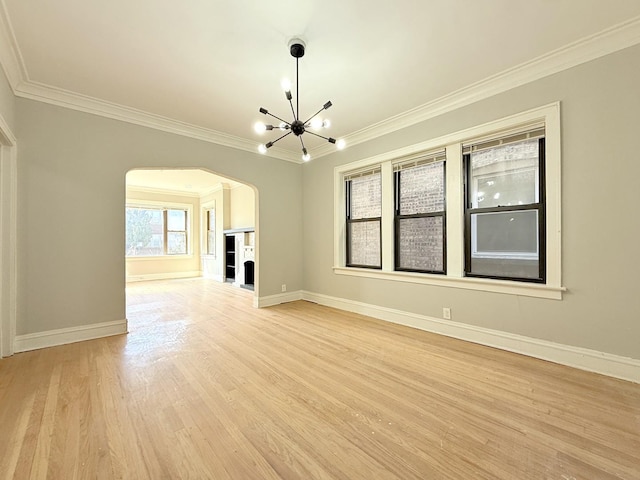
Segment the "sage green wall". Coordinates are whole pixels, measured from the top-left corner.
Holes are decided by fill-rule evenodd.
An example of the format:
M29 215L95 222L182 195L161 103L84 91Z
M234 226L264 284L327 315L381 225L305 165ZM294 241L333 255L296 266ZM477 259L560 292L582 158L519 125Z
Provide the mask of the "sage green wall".
M640 294L638 290L640 266L640 216L638 212L640 105L640 46L636 46L506 92L438 117L305 164L303 172L304 224L304 284L307 291L440 318L443 306L451 307L453 321L633 358L640 359ZM568 290L560 301L337 275L333 274L333 168L337 166L478 125L556 101L561 101L562 146L563 284Z
M0 117L1 115L15 136L15 97L7 79L0 67Z
M256 213L256 223L259 229L257 275L257 292L261 297L280 293L280 284L287 283L292 291L302 289L301 166L296 164L67 109L25 99L16 99L16 111L18 146L18 296L17 335L116 320L125 319L125 276L124 243L125 179L128 169L145 167L193 167L205 169L256 186L259 209Z

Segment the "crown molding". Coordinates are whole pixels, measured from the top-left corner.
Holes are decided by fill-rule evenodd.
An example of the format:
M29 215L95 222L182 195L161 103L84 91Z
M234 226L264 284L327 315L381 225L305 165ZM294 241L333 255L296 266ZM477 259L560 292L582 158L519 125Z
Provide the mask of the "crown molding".
M517 87L635 45L640 43L640 15L590 36L584 38L541 56L475 83L432 101L359 130L344 137L347 148L402 129L441 115ZM322 145L309 152L313 157L318 158L332 153L336 150L328 145Z
M147 127L228 147L253 153L257 153L256 143L252 141L214 130L190 124L147 112L68 91L36 82L30 81L21 83L14 89L17 96L50 104ZM282 149L270 149L269 156L274 158L299 163L293 153Z
M226 182L222 182L217 185L211 189L201 194L200 197L201 199L220 191L226 190L230 191L244 186L252 187L250 185L237 182L234 181L234 183L230 184Z

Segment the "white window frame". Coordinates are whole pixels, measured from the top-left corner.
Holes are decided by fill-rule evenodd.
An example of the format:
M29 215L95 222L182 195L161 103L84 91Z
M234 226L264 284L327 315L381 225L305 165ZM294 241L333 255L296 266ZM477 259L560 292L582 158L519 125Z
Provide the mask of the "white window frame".
M147 200L127 200L125 208L157 209L164 210L183 210L187 211L187 254L171 254L140 256L126 256L127 261L143 261L163 259L182 259L189 258L193 256L193 205L189 204L169 202L163 202Z
M336 274L492 292L560 300L565 289L561 282L561 154L560 131L560 103L556 102L481 125L340 166L334 167L334 262L333 269ZM516 281L464 277L464 186L462 144L476 139L523 130L537 124L545 124L545 138L546 250L546 283L539 284ZM446 191L447 275L394 271L394 241L393 165L406 158L438 149L446 149ZM382 270L375 270L362 268L346 267L346 223L344 214L345 198L344 176L358 170L370 168L380 164L382 176Z

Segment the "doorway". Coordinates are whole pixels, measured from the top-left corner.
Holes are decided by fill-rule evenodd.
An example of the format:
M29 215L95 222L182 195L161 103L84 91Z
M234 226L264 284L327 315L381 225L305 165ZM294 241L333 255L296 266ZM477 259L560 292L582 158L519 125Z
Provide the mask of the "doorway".
M160 169L135 169L127 172L125 210L126 250L125 265L127 285L139 282L158 280L178 280L198 277L216 282L224 283L245 276L238 273L239 266L228 261L228 249L235 253L236 246L234 242L227 243L227 232L231 229L256 231L257 192L252 186L200 169ZM254 232L252 240L258 240ZM251 279L256 284L254 275Z

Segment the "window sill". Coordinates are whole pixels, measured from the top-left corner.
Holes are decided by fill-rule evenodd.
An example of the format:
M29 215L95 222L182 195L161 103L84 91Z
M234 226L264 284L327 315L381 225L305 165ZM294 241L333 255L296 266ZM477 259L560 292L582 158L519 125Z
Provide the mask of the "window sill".
M147 256L129 256L125 257L127 261L151 261L174 260L188 260L193 258L193 255L189 254L184 255L169 255Z
M424 274L392 271L394 272L348 267L333 267L334 273L340 275L362 277L446 287L515 295L558 300L562 300L562 294L567 288L560 286L556 287L531 283L487 279L469 278L464 277L460 278L442 275Z

